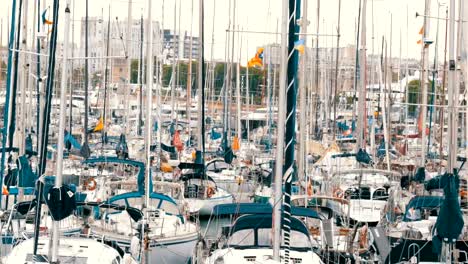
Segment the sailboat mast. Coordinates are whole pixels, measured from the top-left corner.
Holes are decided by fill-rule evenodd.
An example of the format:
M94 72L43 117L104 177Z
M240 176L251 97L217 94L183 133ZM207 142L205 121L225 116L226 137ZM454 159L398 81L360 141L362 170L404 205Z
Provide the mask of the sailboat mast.
M341 38L340 31L341 11L341 0L339 0L338 7L338 15L337 36L336 52L335 67L335 77L333 103L333 108L334 106L333 113L333 140L337 139L336 138L336 133L337 125L336 121L337 115L336 111L337 111L336 107L337 103L338 83L339 69L339 61L340 41L340 36Z
M32 65L33 55L31 54L29 55L28 80L27 84L28 90L28 108L26 124L29 135L32 133L33 127L33 120L32 122L33 114L33 95L32 97L33 91L33 69ZM30 50L33 51L35 47L36 43L35 44L36 36L36 29L35 31L37 21L36 21L35 17L37 16L37 12L40 12L38 8L37 9L38 3L38 1L34 1L33 12L32 21L33 19L32 33L31 40L31 44ZM39 75L37 75L37 78L39 78Z
M448 119L449 121L448 126L449 132L448 155L448 164L447 169L448 173L452 173L456 165L457 145L457 129L458 127L456 122L457 120L455 107L459 101L456 99L458 94L456 82L456 68L455 45L455 0L450 0L449 23L449 52L448 90Z
M427 108L427 72L426 68L428 68L429 58L428 60L429 54L428 49L424 42L428 35L429 31L430 21L428 17L430 14L430 8L431 0L425 0L425 11L423 31L423 40L421 44L422 46L422 55L421 82L420 80L422 97L420 109L421 118L420 123L421 121L421 155L420 166L424 167L426 159L426 151L427 139L426 130Z
M202 150L202 154L204 157L205 143L205 121L204 123L205 115L205 111L204 107L205 101L204 91L205 79L204 51L204 0L199 0L199 50L198 73L198 125L199 123L198 130L198 150Z
M143 15L141 15L140 22L140 50L139 71L139 113L138 124L138 128L137 132L138 136L142 136L143 114L143 63L144 65L143 58L143 47L144 43L143 32Z
M88 14L89 10L89 0L86 0L85 5L85 51L84 72L84 90L85 94L84 101L84 105L85 109L84 114L84 144L88 145L88 116L89 104L88 99L89 93L88 88L89 90L89 71L88 44L88 26L89 18Z
M468 56L467 58L468 52L468 24L466 23L461 23L462 31L462 36L463 41L461 45L462 45L462 49L463 49L461 54L465 54L465 56L461 57L461 64L460 66L462 70L461 72L464 78L464 79L460 80L463 81L465 85L465 91L468 91ZM466 19L468 15L468 5L464 1L460 1L461 4L460 7L463 10L461 16L462 18ZM468 141L468 129L465 129L465 139L467 143ZM466 110L466 122L468 125L468 109L464 109ZM468 147L466 147L466 155L468 158ZM462 19L458 20L461 21Z
M239 48L237 63L236 72L236 118L237 122L236 127L236 131L237 139L240 144L241 140L241 93L240 68L240 64L241 44ZM238 38L238 43L240 39L241 38Z
M3 114L2 144L2 151L0 167L0 186L3 186L3 177L5 168L6 152L6 143L8 127L9 106L11 89L11 76L13 56L12 50L13 50L14 35L15 29L16 7L16 0L13 0L12 7L11 24L11 28L9 32L8 49L8 58L6 80L6 92L4 109ZM1 204L3 195L0 195L0 208Z
M147 50L146 48L147 56L146 79L146 105L145 128L145 155L146 163L145 178L145 182L146 186L145 190L144 209L149 205L149 196L151 188L150 186L151 156L150 150L151 144L151 137L152 119L151 115L152 109L152 96L153 74L153 51L152 47L153 41L153 32L152 11L151 13L152 3L151 5L152 0L148 0L148 7L147 30Z
M131 69L131 51L130 49L132 41L132 23L133 25L132 16L132 0L129 0L128 3L127 25L126 36L126 55L127 71L128 69L127 76L127 86L125 90L125 96L124 94L125 102L125 122L125 133L128 137L130 135L129 114L130 116L129 102L129 98L132 72Z
M36 131L37 152L40 153L40 132L41 130L40 126L41 112L40 114L41 102L40 98L41 96L41 92L43 85L43 81L41 77L41 62L40 49L41 51L40 39L41 38L37 37L36 44L36 54L37 52L36 61L36 74L37 78L36 89ZM41 13L40 15L41 6L40 4L41 0L37 0L37 14L36 12L37 35L39 35L41 26Z
M40 153L38 153L39 162L37 175L43 175L45 172L47 160L47 148L49 137L49 128L52 103L52 98L55 76L55 66L56 52L58 29L57 30L59 9L59 0L54 0L53 9L52 28L50 40L48 61L47 80L43 112L41 116L42 120L41 129ZM44 183L38 181L39 188L37 196L37 206L35 214L34 241L33 255L37 254L40 224L40 220L44 187Z
M58 136L57 143L56 172L55 173L56 176L55 181L55 188L62 188L63 157L64 141L64 134L66 123L66 97L68 73L69 45L69 30L71 17L70 16L70 6L71 0L67 0L66 2L64 22L64 42L62 67L60 91L60 115ZM51 262L56 263L58 259L58 252L59 234L60 236L59 227L59 221L53 221L52 236L52 251Z
M288 54L287 43L288 45L288 0L282 0L282 20L281 28L280 69L278 103L277 137L277 148L276 155L274 188L273 219L272 229L273 233L273 260L280 262L281 231L282 205L282 187L284 147L284 142L286 106L286 86Z
M25 151L25 132L27 124L25 121L26 117L26 94L28 75L27 76L29 65L30 65L26 58L30 56L23 53L21 54L22 69L20 73L20 87L21 91L20 120L18 128L19 129L18 138L19 155L24 155ZM22 38L20 46L17 48L21 48L27 51L27 43L28 13L29 1L25 3L24 2L23 7L24 13L22 17L23 20L22 25Z
M177 1L174 1L174 31L172 41L172 61L171 82L171 119L173 123L174 126L175 124L176 115L175 102L175 92L176 86L175 88L176 80L176 65L178 61L177 61L176 57L180 57L176 53L176 46L178 51L178 42L176 36L177 23L176 25L177 18L176 20L177 14Z
M191 8L190 29L190 39L189 50L190 48L189 56L189 60L187 77L186 90L186 97L187 95L186 104L186 115L187 121L189 125L189 129L187 130L189 134L189 139L190 137L191 129L190 125L191 121L191 96L192 90L191 92L192 84L192 63L193 37L193 2L195 0L191 0Z
M303 13L300 21L302 30L303 36L304 53L300 57L301 71L299 81L299 95L300 99L299 128L300 126L299 151L297 160L298 162L298 177L300 180L304 179L306 174L305 170L306 154L306 111L307 107L306 103L307 89L306 85L307 81L306 79L307 57L306 43L307 39L307 27L309 22L307 16L308 5L308 1L303 1Z
M366 99L366 14L367 0L363 0L362 6L361 23L361 46L359 65L360 77L360 81L358 105L358 109L359 116L357 122L357 147L356 152L360 149L365 149L366 145L365 144L364 135L366 115L365 107Z
M20 45L21 27L22 21L21 21L23 6L23 0L20 0L19 4L18 21L18 29L16 33L15 49L13 63L14 70L13 71L14 75L13 76L12 90L11 103L11 107L10 105L11 110L10 115L8 119L8 145L10 149L14 146L14 141L15 137L14 136L16 128L16 102L17 98L18 78L19 51Z
M357 110L356 103L356 98L358 89L359 71L359 48L360 30L361 22L360 24L361 16L362 4L362 0L359 0L358 17L356 23L355 21L356 34L356 38L355 59L354 75L353 86L353 90L354 92L352 102L353 103L352 108L352 122L354 123L356 120L356 114Z
M298 39L299 27L297 23L297 19L301 14L301 0L288 0L289 13L285 11L287 3L283 2L283 17L282 40L282 66L281 71L282 77L280 81L284 90L280 90L280 96L285 95L280 102L281 111L278 114L278 143L284 135L284 140L277 148L275 193L275 208L274 213L277 214L276 210L281 210L281 203L276 203L281 200L282 179L284 179L284 196L282 216L281 218L274 216L274 241L280 244L280 235L277 225L282 225L283 237L285 248L284 259L285 263L289 263L290 232L291 228L290 224L291 212L291 192L294 175L295 128L296 122L295 118L296 114L297 86L298 52L294 47L295 43ZM275 244L273 248L275 252L273 256L274 260L279 260L279 245ZM282 149L285 148L284 153L284 167L282 163ZM288 43L286 54L286 39ZM288 37L286 37L286 29L288 33ZM287 62L287 73L285 67ZM288 22L288 28L285 27Z
M74 87L73 78L74 74L73 73L74 68L73 65L74 60L70 60L70 69L71 77L69 81L70 86L69 87L69 100L68 104L69 108L69 127L68 131L72 136L73 116L73 85ZM75 9L75 0L74 0L72 8L73 8L73 11L71 23L71 43L74 44L74 33ZM74 54L74 49L72 45L71 55L72 59L75 55Z
M109 81L108 77L109 71L108 67L109 62L110 42L110 6L109 4L108 11L108 17L107 34L106 55L105 65L104 76L104 98L103 117L103 121L104 127L102 131L102 136L103 142L102 147L104 147L105 137L106 137L107 123L108 123L106 119L107 105L107 99L108 81Z

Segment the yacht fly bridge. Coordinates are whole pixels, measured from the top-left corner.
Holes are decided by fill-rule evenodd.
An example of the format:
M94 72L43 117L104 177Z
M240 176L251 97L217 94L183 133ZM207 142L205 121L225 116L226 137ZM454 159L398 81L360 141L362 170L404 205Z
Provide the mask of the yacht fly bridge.
M357 222L367 223L371 225L375 225L380 221L382 212L387 202L392 186L400 186L396 180L402 176L398 173L389 171L369 169L360 169L356 170L350 170L346 172L336 173L332 175L330 186L334 197L349 199L349 216L352 222Z

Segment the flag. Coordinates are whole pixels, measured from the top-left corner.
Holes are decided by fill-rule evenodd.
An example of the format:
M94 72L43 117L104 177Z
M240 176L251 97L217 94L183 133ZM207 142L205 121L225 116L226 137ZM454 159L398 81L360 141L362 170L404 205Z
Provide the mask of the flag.
M173 144L174 146L179 152L183 150L184 146L180 138L180 131L178 130L176 130L173 137Z
M297 41L294 44L294 48L299 51L300 54L304 54L305 50L305 40L303 39L301 39Z
M232 145L232 150L237 151L241 148L240 147L239 140L237 136L234 136L233 142Z
M46 18L46 13L48 9L48 8L44 10L42 14L42 23L44 24L51 25L54 23Z
M3 185L2 191L2 195L9 195L9 192L7 186Z
M424 26L422 26L418 34L421 35L419 41L418 39L417 44L422 44L423 43L422 40L422 36L424 33Z
M88 131L89 133L98 132L102 131L104 128L104 123L102 115L99 120L95 126L96 127L92 128Z
M261 48L258 48L256 53L255 56L248 61L248 65L247 65L249 68L254 67L263 67L263 54L264 48L260 47Z

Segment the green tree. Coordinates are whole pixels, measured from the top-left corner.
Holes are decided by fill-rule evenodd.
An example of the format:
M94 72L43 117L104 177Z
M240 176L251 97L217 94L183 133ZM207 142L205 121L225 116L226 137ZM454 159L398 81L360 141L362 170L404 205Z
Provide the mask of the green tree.
M416 103L417 105L420 92L420 81L418 80L413 80L408 83L408 88L407 86L408 92L408 103L410 104L408 108L408 110L409 114L414 115L416 114L416 110L417 106L415 105Z
M138 71L139 71L138 67L139 65L138 60L135 59L131 61L130 69L131 71L131 78L130 82L133 83L138 83L138 79L137 81L138 75Z

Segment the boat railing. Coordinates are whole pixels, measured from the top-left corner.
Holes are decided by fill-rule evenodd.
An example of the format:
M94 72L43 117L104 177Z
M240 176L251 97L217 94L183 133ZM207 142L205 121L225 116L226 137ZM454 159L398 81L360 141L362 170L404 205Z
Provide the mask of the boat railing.
M413 259L414 257L416 258L416 262L410 261L413 263L419 263L420 255L420 247L417 243L413 243L409 245L408 250L408 260Z

